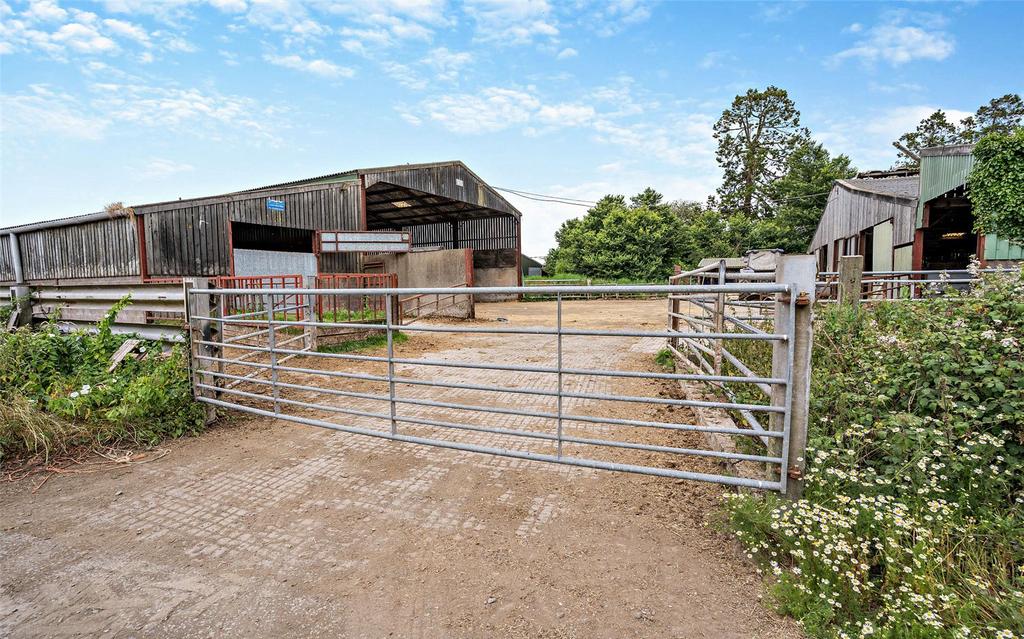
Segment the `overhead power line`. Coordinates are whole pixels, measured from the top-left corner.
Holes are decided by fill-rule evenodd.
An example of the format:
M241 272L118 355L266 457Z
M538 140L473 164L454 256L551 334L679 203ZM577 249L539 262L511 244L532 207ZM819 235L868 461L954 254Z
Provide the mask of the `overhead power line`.
M500 187L492 187L497 190L512 194L517 196L536 201L562 204L589 208L597 203L596 202L552 195L541 194Z
M597 202L561 196L537 193L502 187L495 186L494 189L534 201L562 204L589 208L596 205ZM765 201L778 204L792 201L828 195L830 191L823 192L785 198L774 200L769 199Z

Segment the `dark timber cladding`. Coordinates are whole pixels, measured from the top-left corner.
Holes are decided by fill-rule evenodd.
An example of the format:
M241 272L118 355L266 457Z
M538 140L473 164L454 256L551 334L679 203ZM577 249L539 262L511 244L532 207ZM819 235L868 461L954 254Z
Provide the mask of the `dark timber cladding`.
M300 251L308 230L410 230L416 247L499 249L520 250L520 212L459 161L355 170L214 196L132 206L132 214L109 215L100 213L0 229L0 282L7 284L16 279L15 256L20 253L23 275L28 283L67 280L128 280L190 276L218 276L232 273L232 248ZM319 267L322 272L353 272L361 269L357 254L321 255ZM284 210L271 210L270 199L284 203ZM18 251L11 250L11 237L16 238ZM282 248L280 238L288 238L287 246Z

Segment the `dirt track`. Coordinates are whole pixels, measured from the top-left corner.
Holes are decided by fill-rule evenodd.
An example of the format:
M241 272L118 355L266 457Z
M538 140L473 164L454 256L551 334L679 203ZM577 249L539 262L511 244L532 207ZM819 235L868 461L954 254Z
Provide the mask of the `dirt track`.
M800 633L759 605L760 581L730 542L705 526L722 492L710 485L596 471L405 444L321 430L266 418L235 417L199 438L169 443L167 457L114 472L52 478L33 495L30 481L0 485L0 636L105 636L588 637L796 637ZM566 303L566 325L660 327L664 303L627 301ZM441 358L493 353L499 346L483 337L469 342L442 335L415 335L399 352ZM550 323L551 303L478 305L483 321L504 317L514 326ZM630 366L648 365L651 349L643 345L605 356ZM536 345L504 342L508 355L536 356ZM665 393L653 381L628 392ZM710 461L695 461L695 469L713 470ZM586 354L588 345L580 341L571 351Z

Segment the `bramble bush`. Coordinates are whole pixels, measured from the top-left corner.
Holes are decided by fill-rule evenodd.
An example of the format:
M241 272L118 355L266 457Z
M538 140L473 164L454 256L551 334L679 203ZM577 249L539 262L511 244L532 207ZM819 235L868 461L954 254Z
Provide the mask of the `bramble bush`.
M204 424L204 410L192 399L187 363L183 349L179 346L164 354L159 342L144 342L140 347L141 358L127 358L111 373L107 372L111 356L130 335L114 335L111 330L116 315L130 303L127 298L113 306L98 324L95 334L82 331L65 334L60 331L54 318L34 330L24 328L12 333L0 333L0 461L5 455L42 452L48 455L76 445L126 443L151 445L166 437L175 437L200 431Z
M824 310L816 320L805 498L792 503L773 495L732 494L725 502L730 524L750 553L774 573L773 593L781 611L797 618L812 637L1024 637L1024 278L1018 273L985 275L974 291L922 301L881 303L858 311L834 307Z

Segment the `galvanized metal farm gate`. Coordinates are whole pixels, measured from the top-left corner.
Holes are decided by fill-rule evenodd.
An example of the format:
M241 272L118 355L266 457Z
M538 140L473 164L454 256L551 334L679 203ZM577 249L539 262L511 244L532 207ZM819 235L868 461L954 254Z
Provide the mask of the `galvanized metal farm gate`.
M213 407L236 410L352 434L542 462L784 491L793 475L794 424L794 410L801 410L792 366L799 348L794 318L803 292L790 282L775 282L599 287L607 294L667 297L671 306L665 330L580 328L563 323L563 306L586 301L565 302L563 296L593 293L593 287L382 288L373 292L384 297L384 312L371 323L328 321L317 314L319 296L365 295L365 289L278 289L265 291L263 309L235 314L222 313L224 299L240 291L206 287L201 281L188 290L194 388L197 398ZM397 300L417 295L467 295L544 293L554 296L549 325L425 321L401 327L396 318ZM666 346L716 352L716 344L735 341L772 344L782 365L768 374L731 374L700 367L673 372L656 368L653 354ZM774 330L732 330L685 313L700 308L706 295L771 301L790 320L777 322ZM470 357L406 357L396 353L396 337L399 333L449 333L471 342L464 351L487 354L488 346L515 339L513 350L530 361L495 361ZM382 334L384 354L371 355L315 349L318 332L326 329ZM707 383L718 389L733 385L783 389L758 402L726 397L687 398L663 391L665 385ZM772 416L767 427L706 425L689 416L696 409ZM647 365L642 371L587 364L600 352L605 362L623 359L641 345ZM278 299L300 300L307 310L302 319L283 319ZM755 445L721 449L701 444L709 436L743 439ZM715 472L687 467L693 457L711 458L733 466ZM654 393L642 394L621 386L652 383ZM690 317L701 330L679 327L679 316ZM623 414L622 405L637 407ZM813 295L813 270L809 285Z

